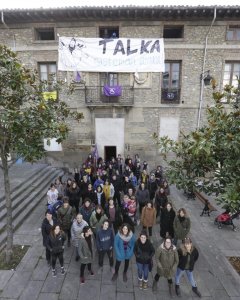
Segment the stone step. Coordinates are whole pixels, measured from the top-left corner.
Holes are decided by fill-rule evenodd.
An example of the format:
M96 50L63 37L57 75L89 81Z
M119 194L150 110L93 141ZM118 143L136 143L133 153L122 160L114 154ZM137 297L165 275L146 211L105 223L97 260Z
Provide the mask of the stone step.
M37 187L43 183L48 182L52 172L56 172L54 171L56 170L48 166L30 179L27 179L26 181L19 189L15 190L15 192L11 194L12 198L12 207L14 211L29 195L35 191ZM0 223L4 217L5 217L6 213L5 201L2 201L1 205L0 206ZM53 181L56 179L54 177Z
M10 181L11 187L10 185L11 192L13 195L16 190L21 190L21 188L25 183L26 182L26 178L31 182L34 180L35 176L41 172L42 172L50 165L36 163L32 164L28 163L24 163L23 165L13 165L9 170L9 175ZM0 171L0 182L1 186L0 191L0 204L5 197L4 182L3 173L1 169ZM19 173L23 175L23 177L19 177L18 175Z
M43 165L40 169L37 170L37 173L33 172L29 174L30 177L25 179L25 181L16 186L13 187L13 190L11 187L11 193L12 203L14 203L17 198L23 193L30 188L29 187L29 186L33 186L33 189L35 185L47 171L52 169L51 167L47 165ZM5 195L4 195L0 197L0 213L5 207ZM11 177L10 179L10 185L11 183Z
M13 225L14 231L25 221L31 212L37 207L40 202L44 200L44 197L46 200L46 196L47 190L51 182L53 182L58 176L62 176L63 175L63 171L48 167L48 176L44 177L44 181L41 181L41 183L37 182L38 183L34 191L29 192L27 197L21 202L19 204L16 208L13 209ZM0 248L1 250L4 246L6 241L7 234L5 230L6 226L6 222L4 222L4 219L0 221L1 226L0 239ZM26 193L27 195L27 190ZM44 211L43 214L44 216Z

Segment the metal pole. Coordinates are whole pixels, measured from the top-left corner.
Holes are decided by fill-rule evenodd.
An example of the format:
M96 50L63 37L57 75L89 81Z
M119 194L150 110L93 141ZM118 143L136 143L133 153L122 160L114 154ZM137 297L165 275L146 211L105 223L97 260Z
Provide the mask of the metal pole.
M201 79L200 90L200 97L198 111L197 125L197 129L199 129L200 125L201 114L203 102L203 98L204 82L204 77L206 61L207 48L208 44L208 36L213 25L215 21L216 17L216 6L214 9L214 16L211 24L206 35L205 40L204 56L203 60L202 73L200 79Z

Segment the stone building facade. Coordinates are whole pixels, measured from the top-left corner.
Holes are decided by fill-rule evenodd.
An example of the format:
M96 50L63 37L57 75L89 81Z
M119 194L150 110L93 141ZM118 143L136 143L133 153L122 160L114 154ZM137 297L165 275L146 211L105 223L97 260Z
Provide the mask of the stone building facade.
M204 86L204 80L209 74L216 79L220 88L225 83L236 84L235 75L240 75L240 7L185 7L179 6L167 7L160 6L156 7L80 7L56 9L12 10L3 10L0 27L0 43L8 45L17 52L23 63L28 67L38 70L44 78L50 74L56 72L58 78L67 81L75 80L75 91L70 97L63 90L60 95L72 109L83 112L84 118L79 124L71 121L71 131L68 139L63 143L61 152L52 151L48 153L48 161L54 164L73 167L80 164L97 143L99 155L107 159L120 153L124 158L128 153L132 156L137 153L153 166L159 162L158 152L152 141L151 134L154 132L177 139L180 132L189 132L204 123L206 107L211 104L211 86ZM81 82L76 81L74 73L57 71L58 51L58 36L68 36L92 38L97 37L109 37L114 33L117 37L136 38L164 38L166 73L140 73L138 77L132 73L81 73ZM123 87L123 95L115 99L102 97L101 91L104 83L112 84L111 82L117 83Z

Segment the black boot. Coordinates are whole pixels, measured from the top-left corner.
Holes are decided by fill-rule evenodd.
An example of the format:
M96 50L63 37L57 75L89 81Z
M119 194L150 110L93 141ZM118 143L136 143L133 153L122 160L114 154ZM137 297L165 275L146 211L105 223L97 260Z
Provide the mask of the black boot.
M200 298L201 298L201 294L198 290L197 287L192 287L192 291Z
M157 292L157 286L158 282L154 279L152 289L153 292Z
M175 285L175 289L176 293L177 296L181 297L180 286L179 285Z
M173 294L172 291L172 283L168 283L169 290L169 294L172 299Z

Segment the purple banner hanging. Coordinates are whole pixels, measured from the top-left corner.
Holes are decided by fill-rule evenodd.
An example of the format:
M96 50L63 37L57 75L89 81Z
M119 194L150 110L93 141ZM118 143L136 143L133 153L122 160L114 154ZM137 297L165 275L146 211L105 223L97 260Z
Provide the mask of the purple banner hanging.
M122 92L122 87L120 86L109 86L105 85L103 88L104 94L106 96L121 96Z

